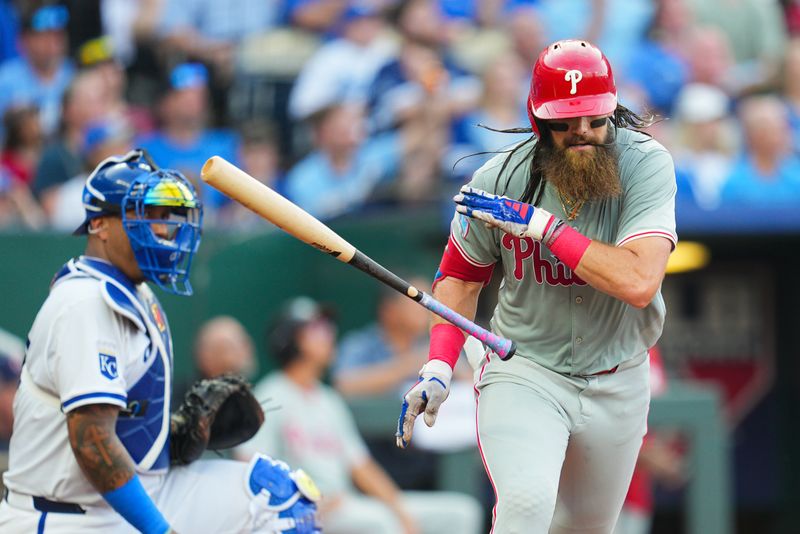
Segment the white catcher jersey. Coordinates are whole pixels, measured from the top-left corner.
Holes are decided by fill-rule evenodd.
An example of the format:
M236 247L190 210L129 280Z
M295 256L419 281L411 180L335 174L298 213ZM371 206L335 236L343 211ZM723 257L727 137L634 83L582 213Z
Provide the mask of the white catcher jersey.
M141 473L163 473L168 468L169 396L171 377L171 341L165 317L159 304L145 283L135 286L111 264L95 258L81 257L66 264L55 278L48 297L37 315L29 334L22 378L14 404L14 427L9 449L10 465L4 478L5 486L18 493L89 506L105 506L103 499L83 475L69 444L65 413L87 404L111 404L122 408L116 431Z

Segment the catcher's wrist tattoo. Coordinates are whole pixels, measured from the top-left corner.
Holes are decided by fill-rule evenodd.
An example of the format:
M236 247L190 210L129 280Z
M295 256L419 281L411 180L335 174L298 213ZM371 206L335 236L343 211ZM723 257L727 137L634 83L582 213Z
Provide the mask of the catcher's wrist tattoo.
M67 415L70 443L77 461L83 472L95 488L101 493L111 491L124 485L135 473L127 452L116 435L115 430L118 408L110 405L90 405L75 409Z

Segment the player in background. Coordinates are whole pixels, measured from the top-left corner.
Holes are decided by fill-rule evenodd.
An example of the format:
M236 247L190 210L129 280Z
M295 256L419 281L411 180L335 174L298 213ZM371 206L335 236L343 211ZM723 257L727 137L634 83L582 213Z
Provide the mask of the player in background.
M506 362L487 350L476 385L479 447L496 496L493 518L493 533L611 533L618 518L645 432L650 395L647 351L661 335L666 310L659 290L669 255L676 242L674 204L676 188L672 158L662 145L634 128L647 127L655 118L642 118L618 103L612 68L600 50L586 41L566 40L548 45L535 64L527 105L534 137L487 162L455 198L457 209L432 294L444 304L469 318L474 317L478 297L496 265L502 269L503 281L491 322L493 332L517 342L517 354ZM405 396L398 428L398 446L407 447L418 413L432 426L441 403L447 398L453 366L464 343L464 332L434 317L428 361L420 371L420 380Z
M83 195L86 218L75 233L88 235L84 255L67 262L54 276L49 293L30 330L20 386L14 402L14 423L10 446L10 468L3 478L8 491L0 506L1 533L141 532L149 534L207 532L315 533L314 486L299 472L291 472L285 464L257 454L249 463L221 460L187 462L176 449L181 437L169 412L172 383L172 341L165 313L146 281L178 295L192 294L188 279L193 256L199 247L203 210L193 187L179 172L157 168L142 151L104 160L87 179Z
M232 316L220 315L206 320L198 329L195 335L193 351L194 372L192 377L183 382L177 383L173 389L173 404L179 404L195 382L204 379L218 377L228 374L235 374L248 378L252 378L257 374L258 366L253 340L242 324Z
M264 402L280 402L282 408L271 414L270 424L262 426L254 438L236 449L247 456L255 452L272 454L304 466L317 482L325 497L318 503L325 534L478 534L482 524L482 512L477 501L470 496L454 492L430 491L401 491L371 455L357 428L351 413L340 394L321 382L335 356L336 327L331 317L331 312L307 297L298 297L288 302L269 331L268 345L280 368L262 379L256 387L256 396Z

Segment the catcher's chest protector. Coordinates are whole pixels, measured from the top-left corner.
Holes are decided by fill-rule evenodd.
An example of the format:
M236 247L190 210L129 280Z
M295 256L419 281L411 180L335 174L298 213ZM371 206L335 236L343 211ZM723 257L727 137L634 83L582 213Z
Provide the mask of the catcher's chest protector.
M144 283L136 287L114 267L103 262L84 257L71 260L54 276L53 284L68 283L71 278L93 278L100 284L104 300L114 312L128 320L150 339L150 344L135 364L136 370L129 364L126 379L132 385L127 392L127 409L120 412L116 427L116 434L140 470L161 470L169 467L169 426L172 367L172 340L166 317L156 297ZM108 364L109 379L117 373L115 360Z

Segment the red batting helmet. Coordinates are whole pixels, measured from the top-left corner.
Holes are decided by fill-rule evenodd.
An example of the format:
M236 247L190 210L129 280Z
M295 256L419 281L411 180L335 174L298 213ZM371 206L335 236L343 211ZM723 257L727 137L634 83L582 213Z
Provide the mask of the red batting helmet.
M562 40L549 45L539 56L534 66L529 95L527 109L533 130L539 135L539 130L535 119L554 119L607 114L613 112L617 105L617 92L610 64L600 49L587 41L579 40Z

